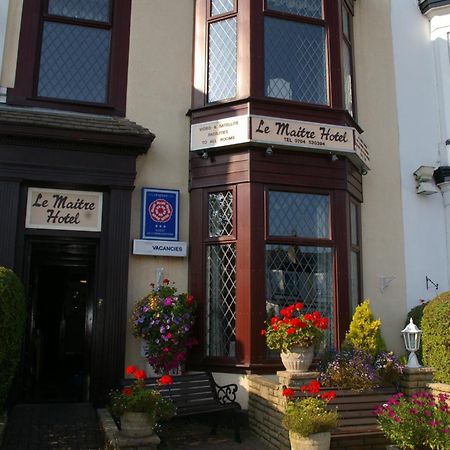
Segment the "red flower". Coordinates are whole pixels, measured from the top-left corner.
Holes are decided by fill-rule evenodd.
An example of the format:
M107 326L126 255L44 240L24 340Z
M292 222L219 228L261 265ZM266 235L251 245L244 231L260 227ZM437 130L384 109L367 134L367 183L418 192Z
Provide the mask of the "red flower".
M266 330L265 329L261 329L260 333L262 337L263 336L266 335Z
M171 376L169 375L163 375L158 381L159 384L164 385L172 384L173 382L173 380Z
M304 319L308 321L311 321L313 318L312 314L308 313L304 315Z
M316 311L312 313L312 316L314 320L317 320L321 318L321 316L320 312Z
M328 327L328 319L326 318L322 318L318 321L318 325L317 327L323 330L326 330Z
M296 318L292 318L290 322L291 326L295 327L299 327L301 322L300 319Z
M278 322L279 320L279 318L277 317L272 317L271 320L271 324L274 324Z
M332 400L336 397L336 395L334 391L328 391L330 392L323 393L320 397L328 402Z
M303 303L299 302L295 304L295 308L296 310L300 310L303 309L304 306Z
M186 301L188 305L191 305L193 302L193 297L194 296L190 295L188 296Z
M298 327L302 329L303 329L307 327L307 323L303 321L299 321Z
M131 375L135 373L137 369L134 365L131 365L127 367L125 371L126 374Z
M144 370L136 370L134 373L135 378L138 380L142 380L146 378L146 375Z
M170 280L166 278L163 279L163 284L164 284L168 285L170 282Z
M287 329L287 334L290 335L294 334L296 330L294 329L296 328L291 328L293 327Z
M320 389L320 384L318 381L314 380L312 380L306 388L310 394L315 395L319 393Z
M126 388L123 388L122 393L123 395L127 396L131 396L132 394L132 389L128 387L124 387Z
M282 391L282 395L288 398L292 398L294 395L294 390L291 388L286 388Z
M274 324L273 326L272 324L272 329L273 331L277 331L278 330L278 326Z

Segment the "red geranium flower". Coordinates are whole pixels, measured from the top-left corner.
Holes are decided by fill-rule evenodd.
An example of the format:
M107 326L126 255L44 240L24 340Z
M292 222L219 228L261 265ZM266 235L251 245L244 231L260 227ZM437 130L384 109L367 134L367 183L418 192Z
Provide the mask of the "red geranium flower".
M138 380L142 380L146 378L146 374L144 370L136 370L134 373L135 378Z
M334 391L330 391L325 393L324 392L321 396L321 399L323 399L329 402L329 401L333 400L336 396L336 395Z
M265 329L261 329L260 333L262 337L263 336L266 335L266 330Z
M282 395L288 398L292 398L294 395L294 390L291 388L286 388L282 391Z
M164 284L168 285L170 282L170 280L166 278L163 279L163 284Z
M158 381L159 384L164 385L172 384L173 382L173 380L171 376L169 375L163 375Z
M131 365L127 367L125 371L127 373L125 374L131 375L135 373L137 369L134 365Z
M296 310L300 310L303 309L304 306L303 303L299 302L295 304L295 308Z
M295 328L291 328L293 327L287 329L287 334L290 335L295 333Z

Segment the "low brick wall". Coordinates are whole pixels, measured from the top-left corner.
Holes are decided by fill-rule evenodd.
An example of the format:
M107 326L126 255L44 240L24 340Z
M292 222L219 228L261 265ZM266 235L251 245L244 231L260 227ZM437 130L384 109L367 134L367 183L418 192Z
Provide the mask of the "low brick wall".
M405 395L410 396L416 392L423 391L428 389L428 384L432 382L433 376L433 369L428 367L422 367L420 368L405 368L405 369L400 381L400 389Z
M288 432L282 424L282 420L285 409L285 400L282 396L282 390L285 385L294 388L298 388L316 378L318 374L314 372L296 375L290 374L286 372L277 372L280 382L273 381L264 376L254 375L248 375L249 397L249 406L248 410L249 426L253 433L259 437L266 445L273 449L280 450L290 450ZM331 445L331 449L340 450L385 450L389 442L382 436L364 436L366 437L342 438L332 438Z

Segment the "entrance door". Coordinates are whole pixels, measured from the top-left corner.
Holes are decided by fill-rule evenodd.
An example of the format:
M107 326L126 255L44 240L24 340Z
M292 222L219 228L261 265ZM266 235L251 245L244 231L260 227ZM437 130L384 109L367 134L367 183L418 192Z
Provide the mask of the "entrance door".
M25 375L28 401L85 401L89 399L90 361L90 341L93 317L92 310L94 287L96 244L82 242L62 242L43 241L31 243L30 301L28 337L27 342L28 348L25 366Z

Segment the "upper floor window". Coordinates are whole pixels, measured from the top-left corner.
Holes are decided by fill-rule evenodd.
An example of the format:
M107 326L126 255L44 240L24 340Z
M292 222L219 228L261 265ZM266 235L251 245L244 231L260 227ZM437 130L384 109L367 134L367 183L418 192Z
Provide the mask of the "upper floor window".
M10 103L55 107L80 111L124 115L125 107L130 11L130 0L121 1L105 0L25 0L24 5L15 88L9 92L8 99Z
M293 118L320 121L327 121L328 114L335 121L338 112L342 124L351 126L355 123L344 111L354 116L353 55L352 30L353 0L264 0L252 1L224 0L197 0L196 7L194 66L193 113L195 119L197 107L201 118L205 120L205 113L199 110L207 105L211 107L211 115L215 114L212 109L221 107L219 103L225 101L229 104L246 100L260 110L261 114L274 114L279 107ZM306 110L315 110L314 115L308 114Z
M317 104L328 104L327 47L327 33L323 16L322 0L267 0L264 22L264 74L265 96Z

